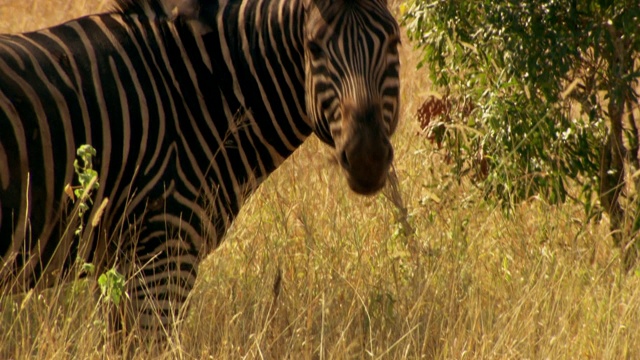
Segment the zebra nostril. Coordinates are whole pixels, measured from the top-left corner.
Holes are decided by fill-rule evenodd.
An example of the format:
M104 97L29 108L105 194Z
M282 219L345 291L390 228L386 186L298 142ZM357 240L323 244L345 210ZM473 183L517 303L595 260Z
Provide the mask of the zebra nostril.
M342 165L345 169L349 169L350 168L350 164L348 158L346 150L342 150L341 152L340 159Z

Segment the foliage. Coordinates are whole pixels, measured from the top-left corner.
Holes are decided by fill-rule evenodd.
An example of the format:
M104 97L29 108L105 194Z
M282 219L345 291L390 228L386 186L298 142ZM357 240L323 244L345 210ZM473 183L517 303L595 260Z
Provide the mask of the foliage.
M638 64L634 60L640 50L640 8L636 0L609 1L605 0L567 0L483 1L479 0L437 1L409 0L404 6L403 21L410 37L424 54L419 66L428 66L432 82L440 88L452 110L445 113L445 119L433 119L426 127L450 153L457 175L472 172L485 193L511 207L518 202L538 195L551 203L564 202L569 196L583 204L587 214L593 214L594 196L599 190L605 211L613 212L619 198L603 199L606 194L619 193L624 170L614 159L621 149L623 110L635 108L637 101L633 87L639 77ZM637 154L637 131L631 110L627 112L628 122L625 154ZM579 194L572 194L567 184L569 179L579 184ZM607 175L614 180L607 183Z
M89 206L92 202L91 195L91 191L99 189L98 172L93 169L93 159L98 152L91 145L85 144L77 148L77 154L80 159L80 162L77 158L74 162L74 169L77 175L80 185L76 187L67 186L67 192L74 202L76 198L78 202L78 215L81 220L75 232L77 236L82 233L84 227L82 219L85 213L89 210ZM114 268L112 268L98 276L98 282L103 300L118 306L123 296L128 296L125 290L125 277ZM91 263L84 263L81 259L77 259L81 265L81 272L91 275L95 273L95 265ZM69 194L69 189L73 189L73 193Z
M127 293L125 291L125 277L121 274L114 268L107 271L99 276L98 281L101 291L102 296L105 301L113 303L116 306L118 306L123 296L128 297Z
M80 186L73 187L69 185L66 186L66 192L74 202L78 199L78 215L81 220L75 232L77 236L83 231L83 220L85 212L89 210L89 205L92 201L90 196L92 191L99 189L98 175L97 171L93 169L93 163L92 158L96 156L96 150L91 145L83 144L77 150L77 154L82 162L82 165L78 159L74 160L74 168L77 175Z
M95 189L99 188L97 184L92 184L94 180L98 176L97 172L93 168L92 158L96 156L97 152L91 145L83 144L77 150L77 154L83 162L82 166L77 159L74 162L74 168L82 188L75 190L75 194L79 197L83 196L87 188Z
M99 189L98 172L93 169L93 158L97 153L95 148L87 144L83 144L77 150L77 154L82 162L82 166L77 158L74 162L74 168L81 186L74 188L73 193L78 200L78 215L82 219L85 212L89 210L89 205L92 201L90 196L92 191ZM104 300L118 306L123 296L128 296L125 290L125 277L114 268L111 268L99 276L98 281L102 296ZM95 265L88 263L83 263L81 267L83 272L90 274L95 273ZM84 228L81 220L76 231L76 235L80 234Z

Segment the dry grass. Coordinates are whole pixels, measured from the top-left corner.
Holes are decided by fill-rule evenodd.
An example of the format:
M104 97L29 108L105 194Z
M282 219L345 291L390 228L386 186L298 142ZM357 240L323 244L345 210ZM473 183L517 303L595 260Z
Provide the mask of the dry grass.
M263 185L247 204L221 247L201 265L199 282L193 295L190 312L179 334L172 336L165 351L153 355L157 358L263 358L322 359L336 358L538 359L640 359L640 275L621 275L618 250L612 249L606 224L582 224L580 209L570 206L549 206L534 199L518 208L510 218L486 203L471 185L454 182L426 139L416 135L418 127L413 115L429 89L425 74L415 72L417 57L406 39L403 52L403 123L394 139L401 192L409 213L408 221L415 233L407 236L396 208L382 195L365 199L350 193L338 170L328 165L327 150L312 138ZM19 298L6 296L0 300L0 358L121 358L128 350L106 336L103 311L81 281L69 287ZM29 2L6 0L0 7L0 31L34 29L105 6L101 4L70 5L60 0ZM133 358L149 359L148 349L133 349ZM38 23L36 13L47 15Z

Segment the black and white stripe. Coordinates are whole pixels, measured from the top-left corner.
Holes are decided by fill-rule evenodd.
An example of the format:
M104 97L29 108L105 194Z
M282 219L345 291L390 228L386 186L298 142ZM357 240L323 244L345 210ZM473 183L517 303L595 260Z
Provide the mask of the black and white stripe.
M44 282L68 268L78 257L105 267L117 262L127 265L125 271L142 268L129 287L142 323L152 327L159 312L161 323L168 324L194 284L198 262L218 244L248 195L313 132L334 149L351 189L362 194L376 193L383 185L394 153L388 140L397 125L399 88L398 27L383 0L137 0L120 0L114 12L80 18L54 27L30 33L0 36L0 281L24 289ZM79 239L73 235L75 217L69 217L72 205L62 189L74 181L75 149L82 144L91 144L99 153L94 165L101 178L87 222L94 218L103 199L109 199L98 228L87 226Z

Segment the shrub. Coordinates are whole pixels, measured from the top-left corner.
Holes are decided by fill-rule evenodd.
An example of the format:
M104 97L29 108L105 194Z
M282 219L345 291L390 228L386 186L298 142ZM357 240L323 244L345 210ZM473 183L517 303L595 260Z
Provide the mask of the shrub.
M536 195L554 204L570 199L582 203L589 220L603 211L609 214L615 242L627 250L638 228L636 204L631 174L640 168L638 153L639 132L636 122L637 95L634 89L640 75L640 66L636 59L640 49L640 7L635 0L567 0L481 1L477 0L439 1L408 0L402 7L404 24L412 41L422 50L423 58L419 66L428 66L432 82L441 89L444 112L431 118L422 118L421 123L432 138L444 147L452 160L454 171L459 177L470 173L489 198L498 200L507 210L517 203ZM433 106L434 99L428 99L424 106Z

